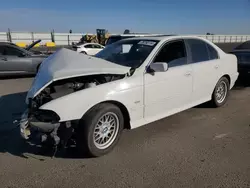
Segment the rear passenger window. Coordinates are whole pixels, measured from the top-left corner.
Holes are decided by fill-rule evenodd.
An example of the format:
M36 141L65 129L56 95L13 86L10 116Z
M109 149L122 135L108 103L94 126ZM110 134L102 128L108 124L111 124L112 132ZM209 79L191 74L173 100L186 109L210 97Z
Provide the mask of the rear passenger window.
M211 45L207 44L207 46L209 54L210 60L217 59L218 59L218 53L217 52Z
M93 47L98 49L103 48L99 45L94 45L96 44L92 45Z
M10 56L21 56L22 55L22 51L12 46L5 46L4 48L3 55Z
M187 42L190 48L191 52L191 63L196 63L204 61L206 61L210 60L210 58L208 52L207 43L203 42L202 40L194 39L188 39Z

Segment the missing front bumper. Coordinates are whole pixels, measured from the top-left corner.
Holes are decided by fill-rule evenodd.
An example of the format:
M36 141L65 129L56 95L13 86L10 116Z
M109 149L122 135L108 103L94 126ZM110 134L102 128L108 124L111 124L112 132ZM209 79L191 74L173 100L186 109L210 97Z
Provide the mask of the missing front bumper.
M21 137L26 140L27 140L35 138L39 138L41 142L42 140L43 142L42 136L45 135L57 135L57 131L60 126L60 123L52 123L40 122L34 119L23 119L20 123L20 131Z
M19 123L20 123L20 134L22 138L27 140L28 138L29 140L29 137L31 133L30 134L30 129L27 127L29 127L28 114L28 110L26 110L22 115L21 119Z
M78 125L78 122L73 121L63 122L58 122L54 123L50 122L42 122L38 120L34 117L29 117L29 116L26 110L24 114L23 112L22 118L20 122L20 131L21 137L31 143L36 144L50 143L53 147L57 147L59 144L65 149L69 139L71 139L74 132L74 128Z
M28 139L34 134L38 132L41 133L48 134L52 132L59 127L61 123L60 123L57 121L52 122L48 122L48 118L50 114L52 118L50 119L54 119L56 118L53 118L57 116L57 114L51 111L40 111L36 111L36 113L41 119L41 115L44 120L46 121L41 121L36 118L32 112L32 114L30 113L29 115L29 110L26 110L22 115L20 123L20 133L22 137L23 138L27 140ZM58 120L59 120L59 118L55 119Z
M27 140L39 134L39 135L44 134L49 134L53 132L60 127L60 123L54 123L56 124L40 122L36 121L24 120L20 123L20 133L22 137L23 138Z

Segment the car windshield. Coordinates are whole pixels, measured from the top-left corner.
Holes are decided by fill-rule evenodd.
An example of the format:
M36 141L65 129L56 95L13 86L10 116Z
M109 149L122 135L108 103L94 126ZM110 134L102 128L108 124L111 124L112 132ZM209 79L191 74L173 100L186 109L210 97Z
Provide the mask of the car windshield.
M133 68L137 68L141 65L151 52L157 44L160 41L154 40L147 40L140 39L136 40L122 40L118 42L112 44L106 47L101 51L95 55L95 57L107 60L116 64Z
M109 37L106 43L106 45L109 45L122 39L121 38L120 36L112 37L113 36Z

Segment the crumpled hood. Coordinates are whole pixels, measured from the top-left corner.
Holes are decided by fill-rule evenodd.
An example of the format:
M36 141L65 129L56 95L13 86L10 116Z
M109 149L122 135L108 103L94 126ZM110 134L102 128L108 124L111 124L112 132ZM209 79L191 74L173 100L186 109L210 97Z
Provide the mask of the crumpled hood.
M78 53L74 51L68 49L62 48L51 55L43 61L37 74L27 95L26 102L28 101L28 98L33 98L43 90L47 86L54 81L74 77L87 75L104 74L125 74L129 72L130 67L121 66L117 64L101 59Z

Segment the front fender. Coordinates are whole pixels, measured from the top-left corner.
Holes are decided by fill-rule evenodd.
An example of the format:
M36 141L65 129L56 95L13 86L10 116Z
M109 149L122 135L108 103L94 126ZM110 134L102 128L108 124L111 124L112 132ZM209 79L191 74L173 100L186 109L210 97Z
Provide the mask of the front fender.
M121 80L120 80L100 85L94 87L81 90L59 98L51 101L47 103L40 107L40 109L52 110L58 114L61 122L65 121L81 119L84 114L91 108L97 104L103 102L113 100L111 101L116 101L124 105L127 109L129 113L131 120L135 120L143 117L143 89L142 82L141 78L126 78Z

